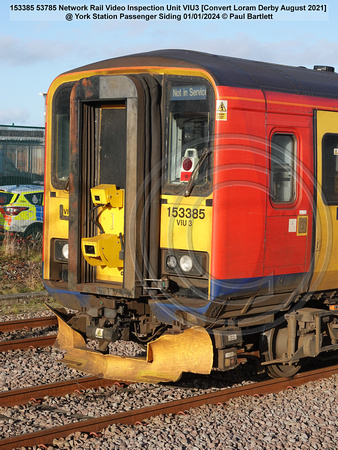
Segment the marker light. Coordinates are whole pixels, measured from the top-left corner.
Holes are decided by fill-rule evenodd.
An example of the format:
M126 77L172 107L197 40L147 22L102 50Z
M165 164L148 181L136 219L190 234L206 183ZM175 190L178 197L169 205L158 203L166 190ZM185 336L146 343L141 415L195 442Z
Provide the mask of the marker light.
M64 245L63 246L61 251L63 256L67 261L69 257L69 248L68 243Z
M55 260L61 262L68 262L69 253L69 249L68 242L67 240L56 239L58 240L55 240L55 247L54 251L55 255Z
M177 266L177 260L175 256L173 255L168 255L167 259L166 260L166 264L168 269L174 270Z
M184 158L182 164L183 170L188 171L190 171L193 165L193 163L192 159L187 157L188 158Z
M188 182L190 178L199 159L197 149L191 148L186 150L181 163L181 168L180 181L183 182Z

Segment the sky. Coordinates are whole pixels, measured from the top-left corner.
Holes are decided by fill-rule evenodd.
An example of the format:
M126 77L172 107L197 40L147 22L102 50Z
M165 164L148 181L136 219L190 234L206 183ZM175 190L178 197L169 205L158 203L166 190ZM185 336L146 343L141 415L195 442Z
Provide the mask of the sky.
M311 68L315 65L333 65L338 73L338 36L336 23L338 19L338 0L319 0L307 3L289 0L257 1L233 0L166 0L69 0L19 1L0 0L0 78L1 82L0 125L44 126L44 99L40 94L45 93L56 76L71 69L97 61L118 56L159 49L173 48L186 49L263 61ZM68 6L111 5L149 5L180 6L181 12L170 11L183 16L183 5L198 5L200 12L202 5L227 7L224 18L216 20L183 20L167 19L151 21L133 20L99 20L89 19L66 21L65 16L68 12L59 12L60 5ZM273 14L273 19L230 19L230 13L239 15L244 13L243 8L257 7L255 14L261 14L259 6L268 8L264 14ZM315 3L320 6L320 11L281 11L282 4L287 9L294 5L308 8ZM57 12L44 13L36 11L38 5L56 5ZM34 5L34 11L15 11L13 6ZM279 12L274 12L278 6Z

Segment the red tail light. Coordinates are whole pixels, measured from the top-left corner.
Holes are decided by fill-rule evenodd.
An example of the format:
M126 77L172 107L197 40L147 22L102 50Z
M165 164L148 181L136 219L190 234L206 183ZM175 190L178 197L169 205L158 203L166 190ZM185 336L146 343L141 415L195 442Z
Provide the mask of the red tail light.
M29 209L29 207L20 207L12 206L8 206L4 208L5 214L8 215L12 216L16 216L21 213L21 212Z

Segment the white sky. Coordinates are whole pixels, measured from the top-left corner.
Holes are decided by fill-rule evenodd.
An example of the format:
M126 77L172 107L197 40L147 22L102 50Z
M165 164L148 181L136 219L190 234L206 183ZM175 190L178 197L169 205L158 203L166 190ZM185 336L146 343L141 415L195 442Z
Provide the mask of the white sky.
M317 64L335 66L338 73L338 0L322 0L306 3L289 0L255 1L236 0L232 2L225 0L180 0L176 1L150 0L46 0L42 2L35 0L25 0L21 3L8 0L0 0L0 77L1 83L0 124L43 126L43 99L39 94L47 91L53 79L59 74L76 67L96 61L122 55L167 48L183 48L284 64L305 66L311 68ZM75 20L68 22L55 14L49 16L50 20L40 16L42 20L32 20L31 13L25 13L18 21L18 15L10 15L10 5L53 5L104 5L109 4L128 5L156 4L191 5L229 5L233 8L247 5L280 6L318 4L327 6L328 13L290 13L281 20L210 20L188 21L165 20L157 21L121 21Z

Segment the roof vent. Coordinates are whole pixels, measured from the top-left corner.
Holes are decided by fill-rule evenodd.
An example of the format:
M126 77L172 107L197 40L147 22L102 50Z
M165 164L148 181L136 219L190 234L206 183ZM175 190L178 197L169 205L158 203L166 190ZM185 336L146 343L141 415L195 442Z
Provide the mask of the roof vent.
M331 66L325 66L319 65L315 65L314 68L314 70L328 72L335 72L335 68Z

